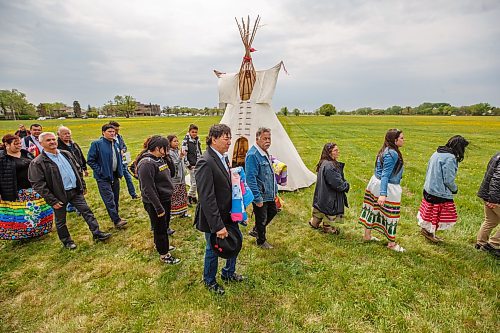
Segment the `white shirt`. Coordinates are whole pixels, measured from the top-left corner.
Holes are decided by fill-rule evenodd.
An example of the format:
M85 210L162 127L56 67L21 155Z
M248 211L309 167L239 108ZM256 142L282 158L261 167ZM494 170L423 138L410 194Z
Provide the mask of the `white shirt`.
M217 154L225 168L228 173L229 171L229 167L226 161L226 154L224 154L224 155L219 152L211 146L209 147Z

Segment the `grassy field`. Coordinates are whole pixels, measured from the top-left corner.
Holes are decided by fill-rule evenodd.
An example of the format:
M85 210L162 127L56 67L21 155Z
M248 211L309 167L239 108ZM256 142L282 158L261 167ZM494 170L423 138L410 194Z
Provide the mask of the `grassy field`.
M499 149L500 117L376 117L362 116L302 117L280 118L306 165L313 170L324 142L333 141L339 144L342 161L346 163L346 178L351 184L346 222L341 225L342 235L335 237L313 231L308 224L314 186L292 193L283 193L284 209L269 227L268 239L276 248L269 251L258 250L250 236L245 238L237 269L249 279L239 285L225 284L226 296L220 297L209 294L203 286L201 277L205 242L202 234L193 228L191 221L174 219L171 226L177 231L171 240L182 263L174 267L161 264L154 249L148 219L140 201L131 200L122 181L121 215L129 220L129 229L115 232L98 195L95 181L88 177L89 192L87 199L104 230L111 230L113 236L109 242L94 244L84 221L72 213L67 224L79 248L73 252L63 249L55 231L40 239L23 242L0 242L0 332L15 332L495 332L500 327L499 294L500 277L499 262L484 253L474 250L475 237L483 218L482 204L475 194L483 177L488 160ZM394 127L402 129L405 135L402 213L397 239L408 251L402 254L387 250L383 244L368 244L361 241L362 229L357 223L364 189L373 171L374 157L382 142L386 129ZM454 134L461 134L472 142L460 167L457 179L459 190L456 201L460 221L454 229L444 235L445 244L433 245L420 236L415 218L421 197L427 161L436 148ZM192 118L117 119L122 125L122 132L134 157L145 137L151 134L184 134ZM74 138L86 152L92 140L100 136L101 120L63 120L64 124L72 129ZM220 118L204 117L196 120L203 138L211 124L218 122ZM0 121L0 133L13 132L18 123ZM43 121L46 130L54 130L62 121Z

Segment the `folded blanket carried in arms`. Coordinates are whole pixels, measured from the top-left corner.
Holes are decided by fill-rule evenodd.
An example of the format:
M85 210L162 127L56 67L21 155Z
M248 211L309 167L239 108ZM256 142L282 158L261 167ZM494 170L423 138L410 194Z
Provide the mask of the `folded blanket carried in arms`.
M271 155L271 160L273 169L275 174L277 184L282 186L286 186L287 182L287 165L284 163L280 161L275 157Z
M231 168L232 201L231 214L231 218L233 222L237 222L245 225L248 218L246 211L246 207L255 199L250 189L247 184L245 175L243 167L237 167L235 168Z

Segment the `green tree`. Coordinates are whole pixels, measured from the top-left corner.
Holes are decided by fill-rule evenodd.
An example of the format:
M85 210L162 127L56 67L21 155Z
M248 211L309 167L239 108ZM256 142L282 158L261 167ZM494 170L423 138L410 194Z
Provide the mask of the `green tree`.
M400 106L395 105L395 106L390 107L386 109L384 113L388 115L398 115L402 114L403 108Z
M336 107L331 104L323 104L319 109L319 114L327 116L335 115L336 113Z
M132 97L133 96L127 95L123 96L117 95L114 99L115 104L119 112L127 118L129 118L131 114L135 111L137 104L136 100Z
M78 101L74 101L73 104L73 108L75 117L80 118L81 116L81 107Z
M285 116L288 116L288 108L286 107L282 107L280 111L280 115L281 114Z
M493 109L490 104L486 103L478 103L480 104L476 104L469 106L469 110L471 115L488 115L490 110L492 110Z
M16 89L11 90L0 90L0 107L5 115L6 117L9 113L11 118L16 121L16 113L19 115L36 115L36 109L34 105L29 102L26 98L26 94L21 92Z
M101 111L102 109L102 113L108 116L114 116L117 112L117 107L113 104L114 103L110 100L102 106Z
M300 110L298 108L294 108L293 113L295 116L299 116L300 114Z
M169 106L165 106L162 108L162 112L168 115L172 112L171 108Z

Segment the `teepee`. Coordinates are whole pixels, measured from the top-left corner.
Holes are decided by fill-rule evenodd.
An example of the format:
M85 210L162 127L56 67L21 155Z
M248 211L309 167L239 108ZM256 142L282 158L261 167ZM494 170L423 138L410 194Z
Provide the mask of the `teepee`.
M231 129L233 139L228 153L232 166L243 165L247 150L255 143L255 134L259 127L271 128L272 144L268 152L287 165L288 169L288 181L286 186L280 187L281 190L294 190L310 186L316 181L316 176L304 164L292 142L271 107L271 103L274 93L279 72L283 65L283 61L268 70L255 71L252 60L251 54L254 50L252 44L261 18L258 16L251 30L249 17L246 22L242 19L241 24L236 20L245 49L245 55L238 73L225 73L214 71L218 78L219 98L219 103L225 106L225 112L220 122L228 125Z

